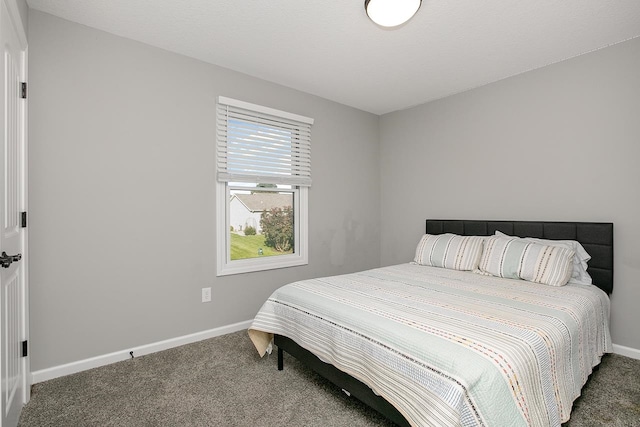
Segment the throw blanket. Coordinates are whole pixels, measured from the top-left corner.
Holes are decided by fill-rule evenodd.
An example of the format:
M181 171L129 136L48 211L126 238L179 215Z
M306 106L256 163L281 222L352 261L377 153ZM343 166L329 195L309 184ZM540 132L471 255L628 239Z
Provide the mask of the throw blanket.
M491 277L440 268L404 264L352 274L301 281L280 288L267 300L253 321L249 333L261 356L266 351L273 333L287 336L323 360L363 382L396 407L413 426L558 426L569 419L572 404L603 353L612 351L609 330L609 300L605 293L592 285L571 285L555 287L518 280Z

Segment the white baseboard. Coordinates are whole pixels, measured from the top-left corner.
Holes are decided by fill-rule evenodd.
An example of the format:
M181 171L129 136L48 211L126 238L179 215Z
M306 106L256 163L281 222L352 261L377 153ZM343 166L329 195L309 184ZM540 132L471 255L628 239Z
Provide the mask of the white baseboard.
M245 321L191 334L162 341L115 352L78 361L37 371L31 372L31 384L37 383L63 376L121 361L131 358L130 352L133 352L134 357L141 356L176 347L219 336L249 328L252 320Z
M613 344L613 353L640 360L640 350L632 348L619 345Z
M31 384L37 383L63 376L129 359L131 350L135 357L141 356L176 347L219 336L249 328L252 320L245 321L195 333L158 342L119 351L74 362L37 371L31 372ZM619 345L613 344L613 353L640 360L640 350Z

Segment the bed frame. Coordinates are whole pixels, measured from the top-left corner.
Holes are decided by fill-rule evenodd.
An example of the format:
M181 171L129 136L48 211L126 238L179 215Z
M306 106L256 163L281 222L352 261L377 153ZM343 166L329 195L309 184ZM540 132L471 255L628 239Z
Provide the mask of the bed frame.
M426 233L435 234L452 233L462 235L480 235L484 236L493 235L497 231L510 235L522 237L533 237L554 240L574 240L580 242L585 249L592 257L588 264L588 272L593 279L593 283L608 294L612 294L613 288L613 223L577 222L511 221L446 220L426 220Z
M575 222L520 221L443 220L427 220L426 222L426 233L431 234L453 233L460 235L493 235L497 230L509 235L524 237L534 237L553 240L575 240L581 243L585 249L592 257L588 264L588 272L593 279L593 283L608 294L613 292L613 223ZM400 412L383 398L375 394L368 386L331 365L324 362L289 338L279 335L274 335L274 342L278 348L278 370L283 370L283 352L285 351L319 374L339 387L349 395L353 396L374 409L399 426L411 426Z

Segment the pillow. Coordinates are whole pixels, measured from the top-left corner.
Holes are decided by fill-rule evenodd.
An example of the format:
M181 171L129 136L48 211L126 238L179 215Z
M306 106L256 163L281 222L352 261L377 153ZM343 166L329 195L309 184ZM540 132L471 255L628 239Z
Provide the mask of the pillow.
M426 234L422 237L417 247L414 262L420 265L439 267L456 270L462 270L471 271L477 269L478 263L482 254L483 243L485 238L478 236L462 236L448 233L446 234L434 235Z
M572 240L550 240L528 237L524 238L525 239L532 242L552 246L557 246L566 248L575 252L573 263L573 269L571 277L571 281L574 281L586 284L592 284L592 279L587 270L587 263L591 258L591 257L579 242ZM515 237L513 236L509 236L497 230L494 235L504 237Z
M544 245L518 238L493 236L486 239L482 256L479 265L479 271L495 276L516 279L521 279L553 286L564 286L568 281L572 274L574 251L563 247Z

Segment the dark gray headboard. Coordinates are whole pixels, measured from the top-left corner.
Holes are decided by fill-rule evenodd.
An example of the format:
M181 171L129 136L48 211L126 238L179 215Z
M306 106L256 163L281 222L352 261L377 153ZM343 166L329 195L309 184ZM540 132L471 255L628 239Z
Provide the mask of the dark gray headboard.
M497 230L509 235L524 237L533 237L554 240L575 240L581 243L587 252L591 255L591 259L588 263L588 272L592 278L594 284L609 294L613 292L613 223L571 222L519 221L448 220L435 220L427 219L426 224L426 233L433 234L453 233L460 235L493 235Z

